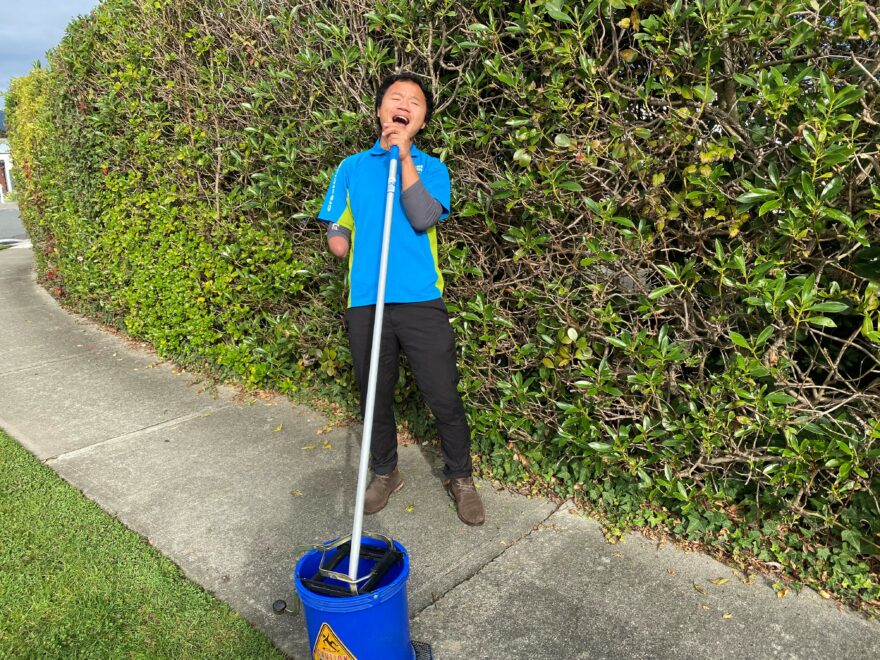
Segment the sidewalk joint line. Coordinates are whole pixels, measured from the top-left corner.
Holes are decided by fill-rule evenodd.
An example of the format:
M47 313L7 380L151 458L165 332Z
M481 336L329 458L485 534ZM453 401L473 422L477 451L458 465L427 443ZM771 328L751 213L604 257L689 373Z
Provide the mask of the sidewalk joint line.
M76 354L68 356L40 362L16 368L9 371L0 371L0 378L10 375L17 374L28 370L50 365L68 361L80 357L84 354ZM90 352L98 349L88 349L86 353Z
M43 462L48 465L53 462L74 458L110 444L116 444L141 435L145 435L201 417L221 411L236 405L230 402L219 406L208 408L144 427L121 435L112 437L84 447L60 454L48 457Z
M477 576L488 567L499 560L511 549L517 545L522 541L541 529L546 522L566 505L566 501L555 506L555 507L546 517L539 522L533 524L529 530L521 534L510 542L506 546L500 553L481 566L477 567L473 572L441 593L429 604L414 612L410 619L413 620L422 614L428 608L433 607L447 597L448 594L460 586L465 584ZM421 587L424 589L430 584L430 581Z

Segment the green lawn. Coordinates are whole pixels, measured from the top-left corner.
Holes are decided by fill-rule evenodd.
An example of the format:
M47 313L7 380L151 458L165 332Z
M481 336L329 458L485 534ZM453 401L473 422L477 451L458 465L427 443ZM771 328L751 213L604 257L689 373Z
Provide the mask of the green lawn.
M281 657L269 640L223 603L185 578L178 567L35 459L0 430L0 657L81 658L155 657L266 658Z

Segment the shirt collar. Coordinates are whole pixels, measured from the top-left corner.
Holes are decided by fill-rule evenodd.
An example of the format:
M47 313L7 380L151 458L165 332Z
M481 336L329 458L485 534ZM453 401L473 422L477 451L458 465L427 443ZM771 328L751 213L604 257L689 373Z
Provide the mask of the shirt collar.
M382 148L381 141L378 137L374 145L369 151L370 155L377 156L386 155L390 152ZM410 150L412 158L417 158L422 156L424 154L412 143Z

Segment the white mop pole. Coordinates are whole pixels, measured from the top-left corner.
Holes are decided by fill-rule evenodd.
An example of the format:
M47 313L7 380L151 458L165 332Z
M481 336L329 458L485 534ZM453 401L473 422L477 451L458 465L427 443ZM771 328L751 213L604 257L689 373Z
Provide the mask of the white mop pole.
M361 539L373 423L381 341L391 224L398 166L399 150L396 145L391 147L382 244L379 268L379 276L368 380L368 385L364 419L364 427L361 448L351 545L350 561L348 574L351 580L356 580L361 547Z

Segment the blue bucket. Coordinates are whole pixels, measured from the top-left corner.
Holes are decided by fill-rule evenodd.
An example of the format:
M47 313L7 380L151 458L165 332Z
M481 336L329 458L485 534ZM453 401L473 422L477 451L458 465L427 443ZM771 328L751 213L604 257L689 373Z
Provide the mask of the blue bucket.
M410 639L406 584L409 573L409 555L400 543L393 541L394 546L402 555L402 560L392 567L373 590L362 595L343 597L333 597L312 592L302 582L303 578L312 578L317 574L322 556L322 550L311 550L297 562L293 576L297 593L303 605L312 658L319 660L415 660L415 654ZM360 557L358 575L366 575L372 568L373 562ZM362 546L386 547L380 540L362 536ZM347 557L335 571L348 574L349 561Z

